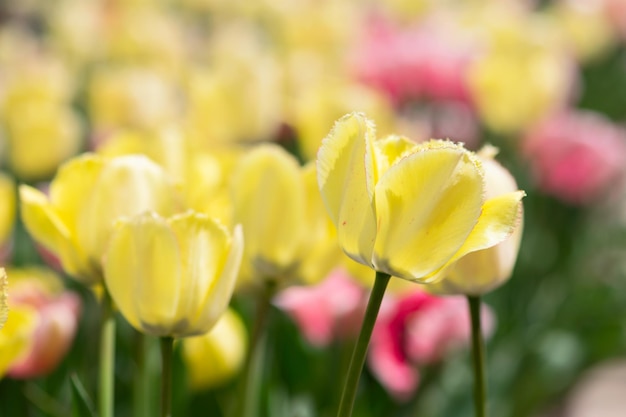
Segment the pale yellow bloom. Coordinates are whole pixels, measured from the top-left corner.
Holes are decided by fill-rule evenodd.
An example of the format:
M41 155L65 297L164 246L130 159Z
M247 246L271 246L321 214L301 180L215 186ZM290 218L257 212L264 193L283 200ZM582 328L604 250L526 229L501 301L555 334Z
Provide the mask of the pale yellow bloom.
M4 268L0 268L0 329L2 329L7 320L8 316L8 306L7 301L8 297L7 292L8 282L6 273Z
M101 259L113 224L116 219L154 209L165 216L179 211L179 202L175 188L163 169L146 157L135 155L109 159L90 154L86 154L70 161L61 168L51 184L49 198L37 189L24 185L20 186L21 210L26 227L36 240L58 256L65 270L76 278L87 284L95 284L102 279Z
M237 374L244 362L248 342L245 325L239 316L232 309L227 309L212 329L206 334L184 339L182 347L182 355L186 366L191 388L197 390L206 389L220 385Z
M490 248L473 252L461 258L445 271L445 278L435 284L434 291L449 294L481 295L501 285L510 278L516 261L522 236L523 222L520 220L513 234L502 242ZM485 148L479 154L482 160L485 171L486 189L486 198L494 198L512 192L518 189L516 181L506 169L492 158L496 153L490 153L489 148ZM518 217L522 220L522 209L520 205Z
M235 221L243 225L246 241L242 271L242 279L247 281L270 280L281 282L298 280L313 281L321 280L336 258L337 247L332 226L328 224L328 218L322 209L319 194L314 186L315 173L313 165L302 169L294 157L276 145L260 145L244 155L235 169L232 187Z
M432 141L421 144L415 144L401 137L393 136L381 141L376 141L373 123L360 114L350 114L339 120L320 148L317 161L319 187L329 213L336 226L340 245L351 258L378 271L417 282L429 282L439 278L439 273L452 263L468 253L493 246L508 237L517 225L519 207L524 193L518 191L485 201L484 171L478 157L461 146L448 141Z
M4 246L8 241L12 233L15 221L16 213L16 202L15 183L12 178L0 172L0 201L3 201L0 205L0 247Z
M5 325L0 330L0 378L4 375L13 363L16 360L29 351L33 338L33 334L37 324L37 314L34 308L26 306L21 306L12 308Z
M121 312L131 325L140 331L157 336L185 337L203 334L211 329L228 305L236 280L243 250L243 235L240 227L235 227L232 235L225 227L204 215L192 211L165 219L154 213L146 213L118 222L109 244L104 263L105 282L110 294Z

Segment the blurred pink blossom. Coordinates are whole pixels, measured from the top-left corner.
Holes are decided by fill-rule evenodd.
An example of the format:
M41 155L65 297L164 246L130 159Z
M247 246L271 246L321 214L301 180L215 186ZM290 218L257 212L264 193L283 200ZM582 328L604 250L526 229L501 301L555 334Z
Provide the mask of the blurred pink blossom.
M342 335L353 335L357 333L360 322L359 314L362 310L362 306L365 294L365 290L348 276L342 269L336 269L325 280L315 286L292 286L279 293L273 302L292 317L308 342L315 346L322 347L327 345L336 337Z
M438 362L455 349L467 345L471 336L471 328L466 297L437 297L419 289L395 300L388 294L388 306L379 315L372 337L368 357L368 365L374 375L391 395L399 401L408 400L415 392L419 383L419 374L418 365L426 365ZM482 310L483 332L485 337L491 335L494 328L493 312L484 304Z
M67 291L56 294L51 293L39 280L21 280L20 285L11 289L11 305L25 304L35 309L39 317L31 350L23 357L11 365L8 374L14 378L31 378L45 375L53 371L65 356L72 344L77 328L81 305L79 296Z
M352 68L357 79L370 86L385 92L397 105L408 99L426 98L436 100L456 100L470 103L466 82L466 70L475 53L474 48L468 47L467 43L453 37L445 30L438 30L436 25L431 25L427 23L405 29L397 28L380 17L374 17L368 26L361 43L355 49L352 62Z
M598 114L582 111L570 111L554 115L528 133L523 143L523 151L529 162L536 181L542 190L572 204L587 204L606 193L611 185L621 178L626 160L626 136L623 130Z

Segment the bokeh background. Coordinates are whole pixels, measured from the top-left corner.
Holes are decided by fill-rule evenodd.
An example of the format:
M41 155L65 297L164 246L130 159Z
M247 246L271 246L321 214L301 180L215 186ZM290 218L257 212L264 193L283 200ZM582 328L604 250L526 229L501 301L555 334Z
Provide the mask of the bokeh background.
M493 417L568 417L625 415L626 289L626 0L509 1L505 0L366 0L5 0L0 3L0 133L1 162L0 235L3 265L10 269L42 268L28 275L52 274L54 259L30 239L17 213L16 184L25 183L44 188L64 161L87 150L110 156L138 152L147 154L182 181L198 185L188 198L196 209L219 214L234 154L263 142L276 142L305 162L310 161L336 119L351 111L363 111L376 122L379 135L398 133L417 141L447 137L475 151L489 143L500 149L497 159L509 169L527 195L524 201L524 234L515 271L508 283L485 297L495 320L488 342L489 398ZM349 340L312 344L289 315L273 306L260 416L333 416ZM56 365L37 377L5 376L0 382L0 416L62 416L68 413L71 395L69 376L77 374L91 393L96 383L94 352L97 348L99 310L94 293L57 271L56 294L70 292L81 301L70 309L78 319L75 336ZM467 347L461 347L419 367L420 379L415 394L401 400L366 368L355 416L435 416L462 417L472 415L472 377ZM190 385L189 366L177 351L174 416L224 415L236 391L237 375L202 389ZM138 364L134 332L119 317L116 416L132 416L132 375ZM249 328L253 314L246 292L236 295L232 305ZM151 341L140 355L158 376L158 347Z

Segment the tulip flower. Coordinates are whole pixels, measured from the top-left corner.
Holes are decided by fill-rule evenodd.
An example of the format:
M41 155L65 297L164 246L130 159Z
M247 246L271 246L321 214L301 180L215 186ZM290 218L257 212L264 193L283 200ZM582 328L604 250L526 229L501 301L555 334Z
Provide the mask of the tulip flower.
M373 123L360 114L354 113L341 118L319 148L317 162L319 187L329 213L337 229L339 243L346 254L356 261L376 270L376 278L347 376L338 415L344 417L351 415L358 382L375 321L389 280L392 275L412 281L425 283L436 281L447 267L468 253L494 246L508 237L513 231L516 225L523 192L516 191L485 201L484 170L478 157L461 146L448 141L433 141L417 144L396 135L376 142Z
M183 359L187 367L190 384L193 389L200 390L218 386L234 376L240 369L243 364L247 346L247 338L245 326L240 317L232 310L228 309L209 332L203 335L183 339L182 346Z
M234 288L243 252L243 238L241 227L236 226L232 236L224 226L205 215L190 211L166 219L153 212L147 212L118 222L112 235L104 261L105 282L109 292L121 312L130 324L138 331L161 337L162 369L162 416L168 415L171 407L171 361L173 349L173 338L199 335L208 332L215 324L227 307Z
M4 174L0 173L0 201L3 201L0 205L0 260L6 259L11 249L11 237L15 222L16 212L16 206L15 183L13 179Z
M50 271L30 268L22 270L11 270L11 308L28 307L34 309L37 321L29 348L19 359L11 363L8 374L14 378L31 378L45 375L53 371L67 353L71 345L78 326L78 319L81 305L79 297L75 294L63 290L62 284L58 277Z
M4 326L8 318L7 289L8 286L6 273L4 269L0 269L0 330Z
M86 284L95 284L101 281L102 275L101 259L113 224L117 218L140 213L147 210L155 210L164 215L173 214L177 209L175 189L163 169L143 156L127 156L109 159L90 154L86 154L70 161L63 166L51 184L49 197L36 189L25 185L20 186L22 216L28 230L39 243L58 256L66 272Z
M356 261L382 272L412 281L426 283L437 279L445 268L468 253L493 246L508 237L516 227L523 192L517 191L484 201L484 170L478 157L461 146L448 141L432 141L417 145L404 138L393 136L375 142L374 125L361 114L351 114L339 120L322 145L318 154L318 180L321 193L331 218L336 226L340 245L346 254Z
M520 221L513 234L507 239L497 245L490 248L473 252L461 258L446 270L444 279L435 284L435 291L448 294L481 295L501 285L509 279L516 261L522 234L522 221ZM488 147L479 152L485 172L486 190L486 198L494 198L512 192L518 189L516 181L508 171L493 158L496 152L495 148ZM520 205L518 216L521 219L522 209Z
M133 327L142 332L158 336L184 337L203 334L210 330L227 306L234 287L243 250L243 235L240 227L236 227L232 235L220 224L205 215L189 211L166 219L152 212L121 220L117 223L105 256L104 269L106 286L120 311Z

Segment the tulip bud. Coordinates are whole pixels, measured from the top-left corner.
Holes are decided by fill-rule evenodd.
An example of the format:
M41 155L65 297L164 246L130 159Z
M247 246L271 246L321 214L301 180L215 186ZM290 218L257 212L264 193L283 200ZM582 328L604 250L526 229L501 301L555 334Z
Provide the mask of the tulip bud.
M2 268L0 268L0 331L8 319L8 309L7 300L8 296L7 293L7 289L8 285L6 271Z
M139 331L157 336L185 337L203 334L210 330L228 305L236 280L243 250L243 235L240 227L236 226L232 235L220 224L205 215L189 211L166 219L154 213L147 213L118 221L105 254L104 266L105 282L111 296L128 322Z

